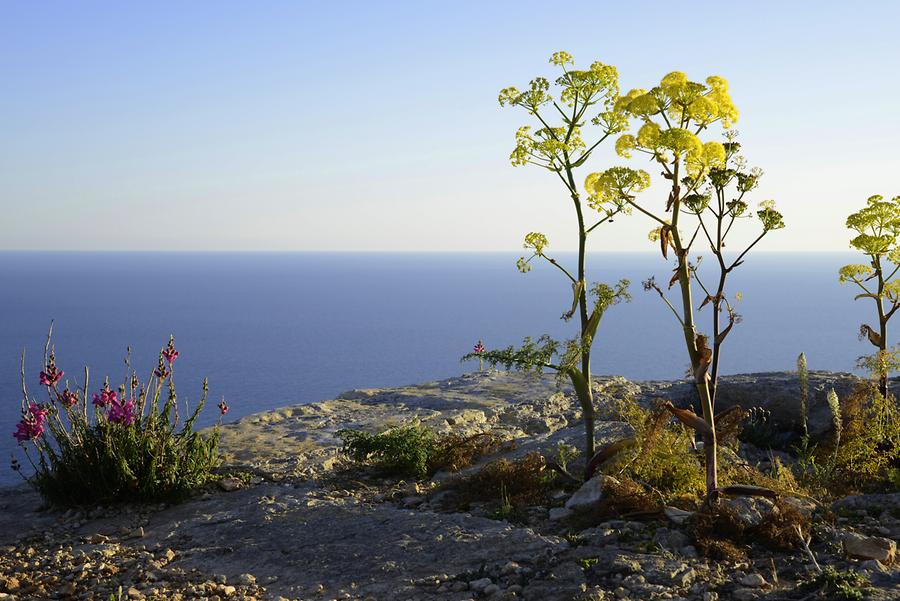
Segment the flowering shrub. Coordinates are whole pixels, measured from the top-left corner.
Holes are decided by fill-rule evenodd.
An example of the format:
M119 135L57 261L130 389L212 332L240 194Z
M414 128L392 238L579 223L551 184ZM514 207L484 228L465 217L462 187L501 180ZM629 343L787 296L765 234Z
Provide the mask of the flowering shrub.
M595 61L587 69L575 69L573 56L565 51L553 53L549 62L558 69L554 87L546 77L534 77L523 91L513 86L501 89L498 100L501 106L510 106L525 112L534 124L521 126L515 134L515 146L509 157L513 166L533 165L554 173L564 188L559 199L571 204L578 229L578 259L568 266L548 253L550 242L542 232L529 232L524 239L524 247L531 255L519 257L516 266L523 273L530 272L534 263L545 262L558 270L571 286L572 300L561 317L567 322L577 315L578 328L573 338L562 343L542 336L537 343L527 337L520 348L493 349L486 351L481 343L461 360L478 359L481 369L486 361L490 366L503 365L525 371L554 370L561 380L570 380L581 408L585 432L584 455L589 458L595 454L595 411L591 384L590 355L600 322L607 308L630 298L627 292L628 280L621 280L615 287L600 283L588 284L586 265L589 235L603 225L631 211L619 194L602 199L588 188L586 196L576 182L576 172L587 163L596 148L609 137L628 130L628 115L620 109L618 72L614 66ZM624 185L630 193L638 193L649 184L649 175L644 174L632 181L618 181L617 190Z
M56 365L56 358L49 337L44 352L44 368L39 375L39 382L46 392L46 401L39 401L28 394L23 353L22 374L23 392L22 417L13 434L35 472L29 478L23 474L21 463L14 459L12 466L52 505L69 505L178 498L206 482L217 459L218 424L211 435L203 436L194 430L194 425L205 403L208 387L204 379L202 396L193 411L182 405L186 419L182 420L172 374L175 361L179 356L172 337L160 353L158 364L147 382L143 384L127 358L128 371L125 382L116 389L111 388L108 379L92 395L87 367L80 387L71 388ZM221 416L228 410L224 399L219 405Z

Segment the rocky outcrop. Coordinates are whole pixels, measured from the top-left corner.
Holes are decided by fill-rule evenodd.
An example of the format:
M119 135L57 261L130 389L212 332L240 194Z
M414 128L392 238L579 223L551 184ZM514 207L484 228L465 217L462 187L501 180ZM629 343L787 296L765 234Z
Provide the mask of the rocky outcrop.
M558 389L553 377L488 372L400 388L355 390L331 400L246 417L221 429L221 448L229 477L182 504L128 506L61 512L41 509L38 497L26 488L0 489L0 599L106 599L120 584L129 599L252 599L490 600L686 599L690 600L792 598L794 584L810 570L804 555L766 553L760 560L708 562L699 556L688 534L692 513L669 507L656 521L609 520L575 534L567 519L604 496L600 478L573 496L560 491L549 507L531 507L521 523L490 519L476 507L456 513L446 493L430 494L450 474L438 474L433 482L357 481L335 471L344 464L336 434L342 428L378 429L416 419L440 432L471 434L490 430L515 444L500 452L510 458L538 450L551 455L561 442L578 447L582 443L581 410L568 388ZM816 529L813 545L820 563L869 570L873 584L871 599L900 599L900 573L891 561L900 527L893 495L854 497L834 506L837 513L863 516L859 520ZM609 410L628 395L644 403L660 397L689 404L692 392L690 382L630 382L622 378L596 378L598 446L632 433ZM791 374L759 374L724 378L719 401L761 404L795 403ZM815 390L853 384L848 376L813 374ZM735 508L751 522L771 507L767 501Z

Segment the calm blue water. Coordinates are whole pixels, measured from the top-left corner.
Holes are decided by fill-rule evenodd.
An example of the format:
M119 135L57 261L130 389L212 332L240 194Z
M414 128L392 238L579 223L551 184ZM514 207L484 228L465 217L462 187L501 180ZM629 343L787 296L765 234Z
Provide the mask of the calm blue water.
M271 254L135 253L4 253L0 254L0 456L5 464L15 447L12 435L20 403L19 354L26 347L28 385L36 395L44 337L50 320L54 318L57 361L68 377L82 381L83 365L90 365L94 389L107 373L115 384L122 380L125 347L132 345L135 364L143 374L154 368L159 349L173 333L181 356L175 365L179 394L196 401L203 376L209 377L211 402L204 424L216 420L215 402L224 395L231 407L229 419L285 405L331 398L349 388L400 385L455 375L478 366L457 361L480 337L489 348L518 342L525 334L569 337L576 327L558 319L571 302L569 286L551 266L540 266L526 276L515 271L515 254L458 254L320 253ZM855 335L869 308L852 300L853 291L836 282L836 269L853 258L848 254L757 254L733 274L731 292L742 291L744 322L735 327L722 362L723 373L792 369L798 352L805 351L812 369L851 370L857 356L870 350ZM655 294L642 292L640 281L652 274L667 283L670 269L657 254L595 254L589 260L592 280L632 279L633 303L612 308L602 322L593 357L593 372L621 374L636 379L681 377L687 365L677 323ZM13 474L0 463L0 482L10 482Z

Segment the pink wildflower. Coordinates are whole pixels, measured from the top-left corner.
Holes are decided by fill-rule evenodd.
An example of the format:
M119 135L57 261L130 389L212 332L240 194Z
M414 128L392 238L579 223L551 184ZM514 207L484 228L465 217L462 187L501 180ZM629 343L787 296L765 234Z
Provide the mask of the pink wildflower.
M118 396L117 392L109 389L108 385L105 385L104 389L99 394L95 393L93 396L93 405L97 407L106 407L112 403L118 403Z
M479 340L477 344L474 347L474 353L480 355L484 353L485 352L485 348L481 340Z
M44 370L40 372L40 384L44 386L55 386L64 375L64 371L57 369L55 362L55 354L51 351Z
M22 419L16 426L16 432L13 433L14 438L20 443L37 438L44 433L44 422L49 411L39 405L33 403L29 405L27 412L24 413Z
M107 417L109 422L129 426L135 423L134 403L132 399L127 399L120 403L114 397L109 403Z
M78 400L78 397L76 393L66 388L62 393L58 393L57 397L59 402L65 406L70 408L76 405Z
M220 411L220 413L223 417L229 410L229 408L224 398L223 398L218 405L217 405Z
M153 373L157 378L161 379L165 379L171 372L171 371L165 362L165 349L160 354L157 368L155 368Z
M170 338L167 347L161 351L161 356L167 360L169 364L172 364L177 357L178 359L179 353L174 346L174 338L170 336Z

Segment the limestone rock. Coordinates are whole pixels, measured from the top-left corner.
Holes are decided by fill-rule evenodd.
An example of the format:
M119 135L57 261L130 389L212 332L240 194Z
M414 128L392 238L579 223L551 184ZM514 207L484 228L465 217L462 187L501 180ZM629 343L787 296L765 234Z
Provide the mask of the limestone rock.
M890 564L895 560L897 544L894 540L880 537L872 537L850 532L845 532L842 538L845 552L849 557L866 560L876 560L884 564Z
M613 477L601 474L593 477L583 484L569 499L565 504L565 508L574 511L583 511L599 503L602 498L604 486L608 482L616 484L618 483Z

